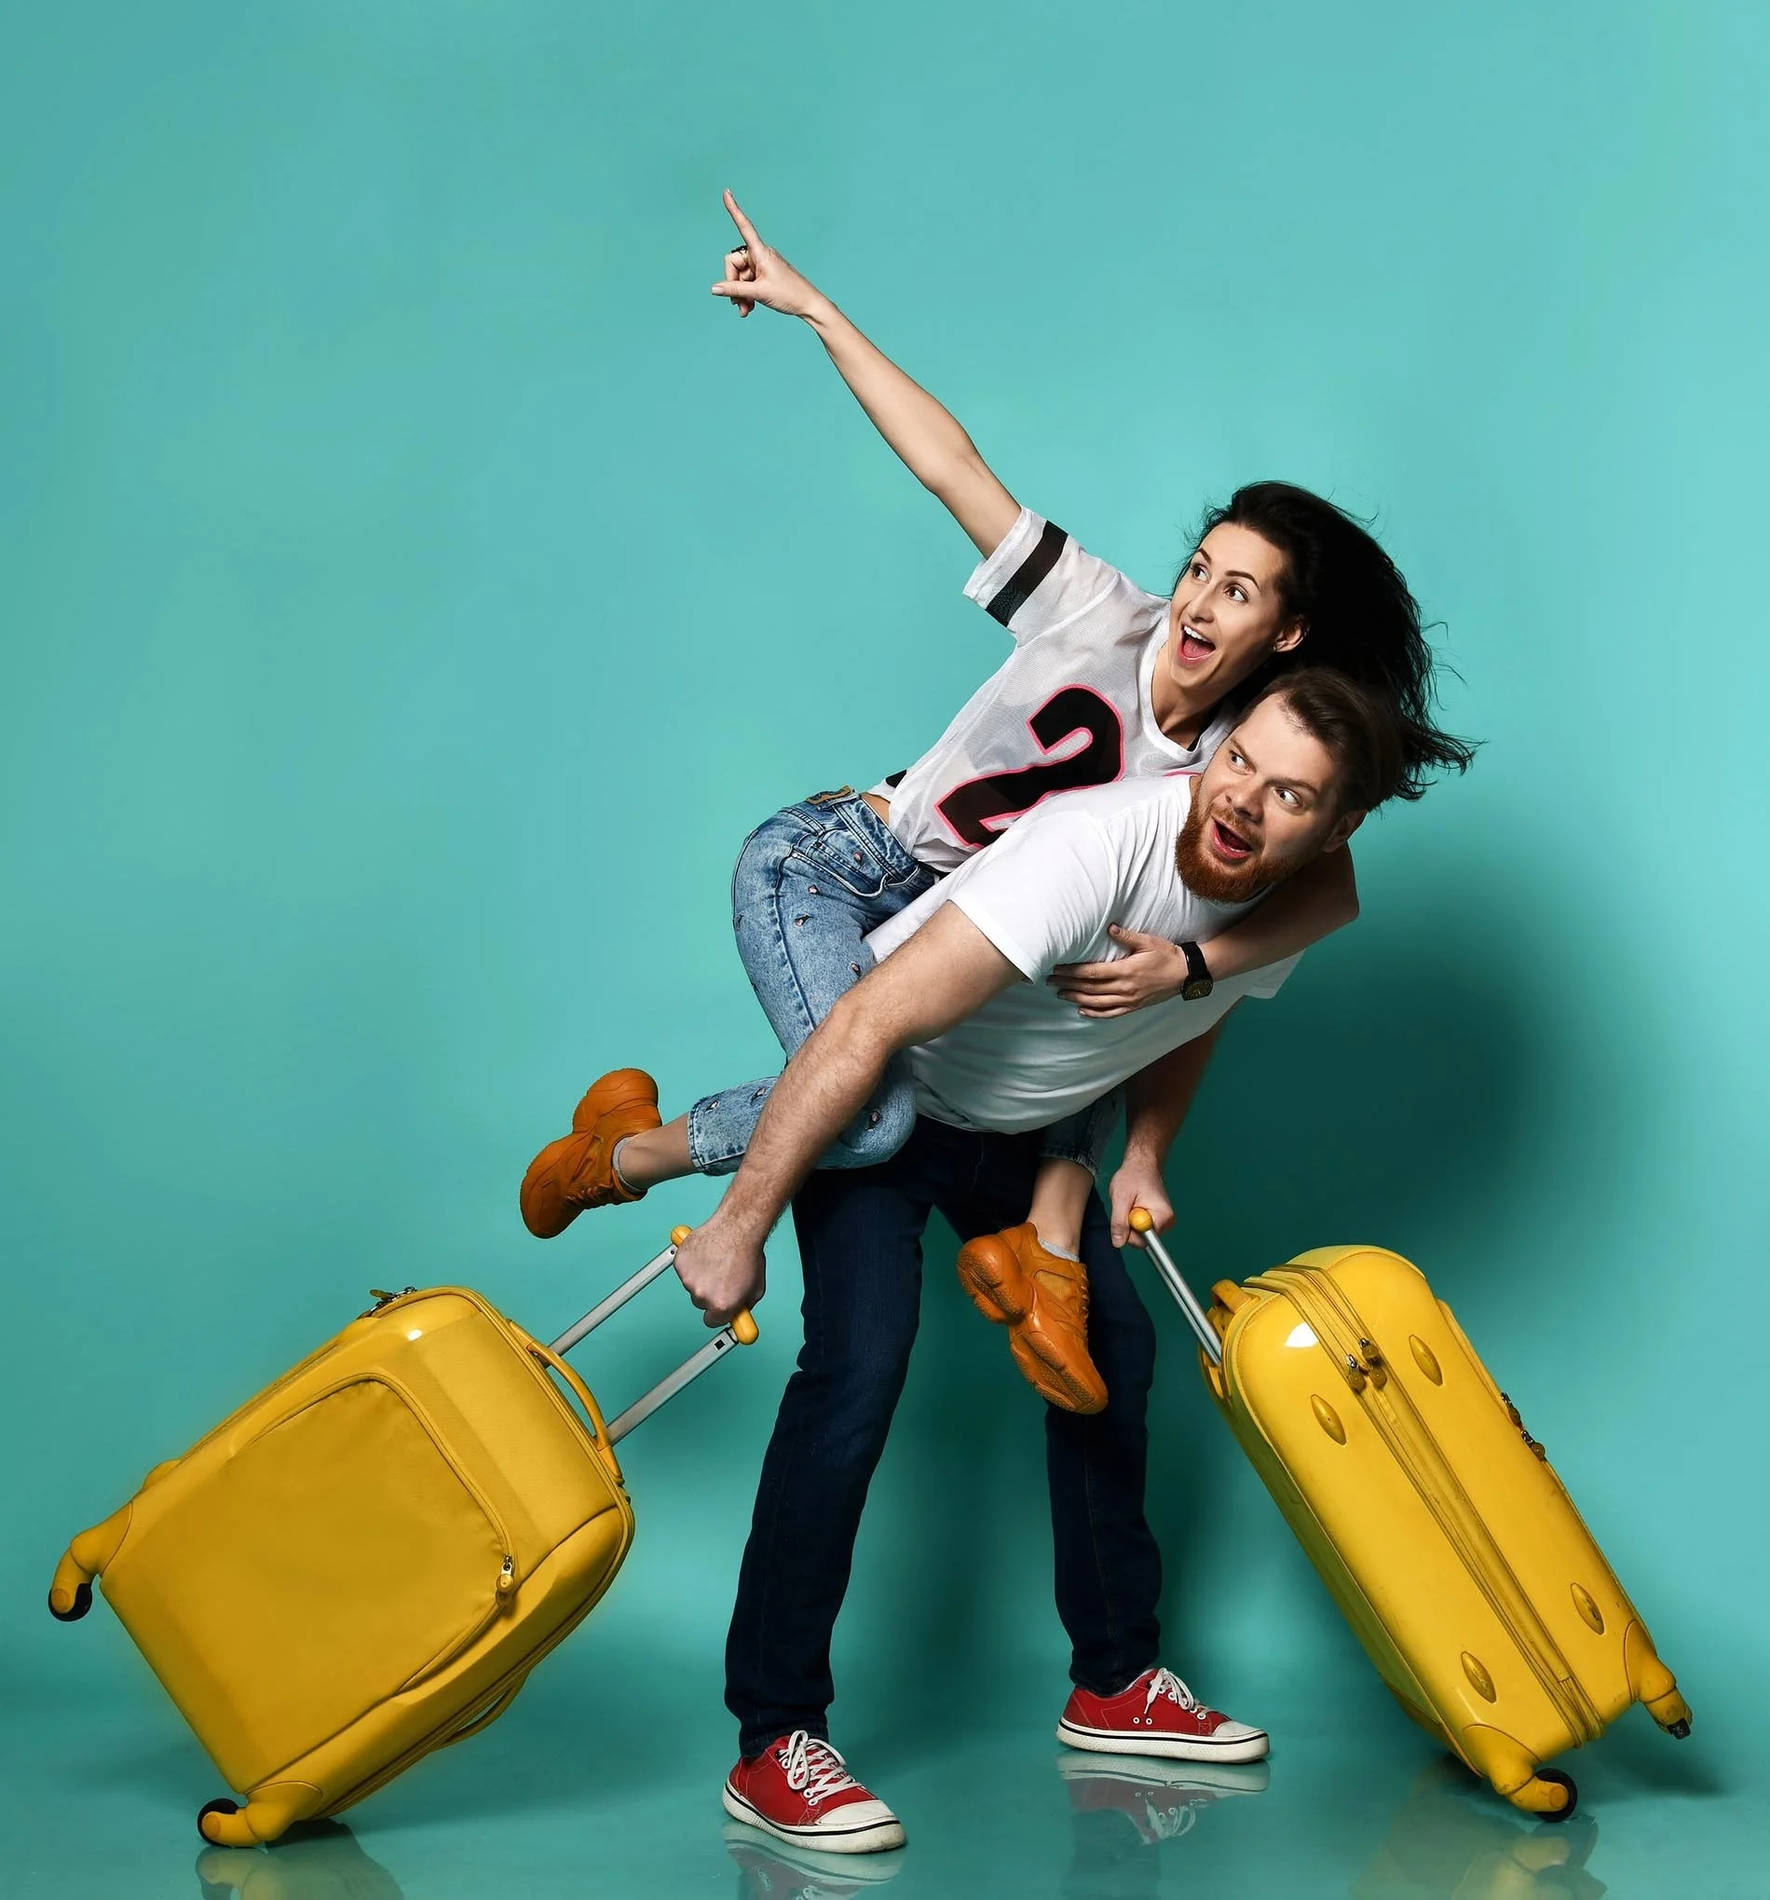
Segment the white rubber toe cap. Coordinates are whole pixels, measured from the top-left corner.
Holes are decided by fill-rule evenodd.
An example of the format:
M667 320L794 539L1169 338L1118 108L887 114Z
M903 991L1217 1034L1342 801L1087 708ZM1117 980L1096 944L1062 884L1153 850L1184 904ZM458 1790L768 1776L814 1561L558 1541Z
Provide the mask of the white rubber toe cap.
M728 1785L724 1792L724 1807L734 1818L777 1838L825 1853L847 1854L879 1852L905 1845L905 1834L899 1819L885 1803L875 1798L848 1803L818 1817L816 1822L789 1827L770 1820Z
M874 1799L849 1803L821 1817L802 1837L808 1840L820 1840L831 1834L871 1833L875 1829L890 1827L902 1831L896 1814L882 1800Z

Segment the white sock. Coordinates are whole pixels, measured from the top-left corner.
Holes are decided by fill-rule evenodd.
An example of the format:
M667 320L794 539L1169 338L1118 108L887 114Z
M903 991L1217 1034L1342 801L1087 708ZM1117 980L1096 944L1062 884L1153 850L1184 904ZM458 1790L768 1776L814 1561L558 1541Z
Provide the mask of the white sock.
M618 1141L611 1157L611 1167L616 1178L629 1194L637 1194L642 1191L635 1188L622 1171L620 1165L621 1152L633 1137L626 1137Z
M1040 1244L1046 1252L1063 1259L1079 1263L1079 1255L1070 1249L1049 1242L1040 1237Z

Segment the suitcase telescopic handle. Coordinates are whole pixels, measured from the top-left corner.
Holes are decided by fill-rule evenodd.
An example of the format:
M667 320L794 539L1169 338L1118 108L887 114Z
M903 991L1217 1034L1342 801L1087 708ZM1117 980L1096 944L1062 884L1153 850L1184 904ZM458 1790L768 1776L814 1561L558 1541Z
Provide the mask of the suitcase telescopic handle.
M1155 1231L1153 1216L1143 1207L1133 1207L1128 1215L1129 1225L1141 1236L1160 1276L1182 1311L1211 1363L1220 1366L1222 1358L1221 1342L1205 1311Z
M607 1442L612 1446L736 1346L753 1344L759 1335L757 1325L748 1308L744 1308L699 1349L607 1425ZM551 1344L550 1352L562 1355L671 1267L678 1247L692 1230L680 1225L671 1231L670 1245L632 1275Z

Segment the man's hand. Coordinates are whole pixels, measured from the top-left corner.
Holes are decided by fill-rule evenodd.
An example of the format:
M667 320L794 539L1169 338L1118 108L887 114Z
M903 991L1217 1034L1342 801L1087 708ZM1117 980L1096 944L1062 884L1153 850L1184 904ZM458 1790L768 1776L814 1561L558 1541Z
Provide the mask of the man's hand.
M1188 964L1178 945L1163 938L1111 924L1108 935L1129 953L1113 961L1059 965L1046 980L1065 1001L1075 1004L1084 1018L1112 1018L1178 997L1188 976Z
M1154 1232L1163 1233L1174 1224L1175 1214L1167 1193L1160 1166L1154 1157L1127 1150L1124 1162L1112 1178L1109 1188L1112 1245L1118 1249L1130 1244L1142 1248L1144 1240L1130 1228L1128 1218L1132 1208L1141 1206L1151 1214Z
M724 260L724 280L712 286L712 294L730 299L741 318L748 315L758 303L790 317L807 317L827 300L776 251L764 244L728 189L723 195L725 206L743 239L743 246L728 253Z
M673 1266L695 1305L703 1311L709 1329L727 1325L740 1309L755 1306L765 1293L765 1258L761 1248L751 1243L727 1239L716 1215L705 1224L691 1232L678 1247Z

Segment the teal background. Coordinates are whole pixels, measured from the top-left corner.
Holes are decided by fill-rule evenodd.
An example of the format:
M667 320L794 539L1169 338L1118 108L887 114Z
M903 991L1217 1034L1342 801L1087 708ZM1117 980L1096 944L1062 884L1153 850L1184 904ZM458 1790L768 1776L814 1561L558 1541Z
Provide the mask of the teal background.
M189 1893L192 1810L220 1788L112 1618L55 1626L41 1600L64 1540L390 1283L468 1280L538 1330L556 1330L715 1196L691 1182L536 1245L516 1221L515 1181L591 1075L640 1061L674 1107L774 1061L730 942L723 887L744 832L786 799L903 765L1001 656L1000 632L963 600L964 539L875 439L806 333L765 313L740 326L705 293L729 237L719 187L961 417L1014 492L1154 587L1166 586L1203 500L1277 473L1369 512L1443 630L1449 723L1486 740L1476 770L1361 835L1364 919L1230 1034L1172 1170L1194 1274L1244 1274L1308 1244L1372 1238L1424 1264L1556 1460L1697 1706L1699 1733L1680 1751L1635 1716L1579 1763L1591 1873L1614 1894L1755 1894L1765 1819L1766 1066L1762 620L1764 15L1717 5L1061 7L902 0L890 8L305 3L13 10L0 63L0 510L3 1204L7 1300L0 1654L7 1857L30 1894ZM1188 1838L1102 1864L1071 1831L1047 1736L1063 1691L1034 1403L952 1284L937 1234L919 1358L868 1518L838 1656L837 1738L911 1825L898 1893L1450 1893L1480 1854L1413 1888L1369 1884L1386 1831L1508 1830L1506 1814L1431 1787L1431 1750L1390 1705L1197 1388L1176 1318L1164 1310L1153 1512L1170 1561L1168 1659L1214 1699L1275 1729L1272 1793L1207 1812ZM715 1796L732 1747L717 1665L752 1482L796 1329L796 1262L777 1239L761 1344L648 1425L627 1459L640 1537L616 1592L497 1729L354 1814L357 1837L412 1895L732 1891ZM693 1342L686 1305L662 1291L580 1357L602 1396L619 1403Z

